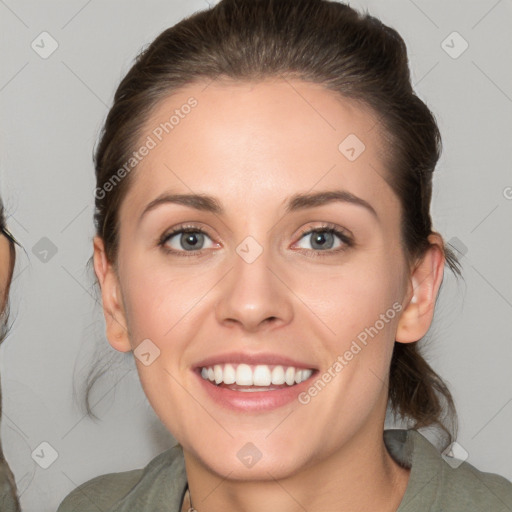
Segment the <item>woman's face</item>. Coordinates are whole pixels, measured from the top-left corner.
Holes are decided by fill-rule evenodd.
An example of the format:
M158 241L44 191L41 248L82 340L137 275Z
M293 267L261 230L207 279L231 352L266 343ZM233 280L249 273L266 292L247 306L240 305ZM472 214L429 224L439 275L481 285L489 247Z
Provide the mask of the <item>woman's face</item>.
M2 233L0 233L0 313L4 309L6 300L7 290L11 275L11 264L10 243L6 236Z
M109 342L120 351L134 349L141 382L153 409L191 458L219 474L242 479L284 476L327 457L357 438L381 436L387 399L387 375L402 308L407 306L413 290L401 243L399 200L383 177L388 173L381 158L387 149L379 137L379 127L370 112L317 85L300 81L267 81L256 83L199 83L187 86L158 106L141 137L140 161L119 212L119 247L116 270L102 259L97 239L96 269L101 279ZM169 234L186 226L193 233ZM322 232L326 226L338 230L340 235ZM208 373L222 382L219 387L208 379ZM190 197L174 202L174 195ZM306 380L291 386L285 381Z

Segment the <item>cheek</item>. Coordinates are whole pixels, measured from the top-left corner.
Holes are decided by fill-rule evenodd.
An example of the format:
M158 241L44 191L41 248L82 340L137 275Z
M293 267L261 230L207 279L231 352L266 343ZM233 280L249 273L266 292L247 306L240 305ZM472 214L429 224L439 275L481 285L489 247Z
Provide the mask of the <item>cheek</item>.
M382 387L386 381L395 338L396 329L402 308L399 293L400 287L391 267L384 263L386 259L382 259L380 264L354 265L346 269L331 273L328 279L322 280L322 287L317 280L317 286L304 285L302 296L321 321L321 328L318 332L318 339L322 339L328 359L324 364L331 375L335 375L332 400L338 400L342 395L353 411L372 405L382 391Z
M324 389L321 384L307 391L308 396L303 397L304 401L312 400L319 395L318 404L323 403L322 412L316 412L315 416L324 413L340 422L340 433L344 430L342 426L351 424L354 428L383 403L391 358L394 345L396 329L401 309L401 304L393 290L389 275L384 272L369 273L353 271L341 274L328 280L322 290L317 292L318 301L316 311L332 332L322 337L327 358L324 363L323 371L319 376L326 384L326 392L317 390ZM339 411L344 411L342 418Z
M398 278L393 272L392 268L381 263L369 265L358 264L348 265L339 269L332 268L322 273L310 274L308 280L297 281L294 286L294 290L300 290L299 295L304 298L304 302L309 308L324 324L330 333L329 338L347 340L347 334L354 336L377 323L377 327L384 335L392 331L397 321L400 295L400 289ZM384 325L380 320L384 314Z
M128 329L132 345L137 345L142 340L148 338L154 341L157 345L169 342L176 342L175 334L183 332L187 325L187 316L193 309L195 305L208 288L208 281L204 278L194 276L192 272L174 269L161 264L156 264L140 259L133 258L125 261L121 276L123 301Z
M177 278L178 271L161 265L152 265L136 258L125 258L120 269L120 277L126 321L132 349L136 349L139 344L145 342L153 360L147 365L138 360L135 353L137 369L142 387L154 411L173 434L184 428L190 403L190 397L183 389L186 367L187 347L194 338L198 323L194 321L194 306L204 293L198 280L181 271L182 277Z

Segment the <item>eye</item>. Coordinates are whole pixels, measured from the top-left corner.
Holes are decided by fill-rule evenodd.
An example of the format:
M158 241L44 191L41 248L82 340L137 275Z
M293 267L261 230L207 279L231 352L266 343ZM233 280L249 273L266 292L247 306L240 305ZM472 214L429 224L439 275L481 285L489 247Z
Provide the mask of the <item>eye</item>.
M214 245L209 236L202 230L195 226L180 226L163 235L158 244L167 252L176 254L182 256L192 256L204 249L212 248ZM205 239L209 239L211 243L204 248Z
M218 246L218 244L213 243L209 235L199 227L191 225L181 225L166 233L162 236L158 243L166 253L170 253L180 256L195 256L200 255L202 250ZM303 249L311 253L315 256L322 255L330 255L338 253L345 250L354 245L353 239L347 234L339 229L334 225L326 224L316 228L302 231L299 236L303 239L310 242L313 248L304 247L300 244L299 248ZM210 245L204 246L206 238L210 241ZM337 237L338 243L335 242Z
M299 247L308 251L312 251L316 253L320 252L337 253L345 250L354 245L352 238L342 231L330 224L315 228L301 232L300 237L310 244L311 247L305 247L301 244ZM337 237L338 242L335 241Z

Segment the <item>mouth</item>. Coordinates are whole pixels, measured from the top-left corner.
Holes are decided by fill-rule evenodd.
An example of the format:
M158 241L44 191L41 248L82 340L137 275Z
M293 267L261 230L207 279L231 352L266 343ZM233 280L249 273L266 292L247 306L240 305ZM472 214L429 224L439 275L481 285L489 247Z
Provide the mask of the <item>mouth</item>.
M208 366L204 366L199 369L202 379L211 383L218 387L234 391L245 392L256 392L260 391L265 392L290 388L308 380L313 374L315 370L311 368L307 369L292 366L257 364L259 365L252 365L243 363L237 364L226 363Z
M314 368L301 367L290 364L250 364L241 362L211 363L205 363L195 368L195 373L207 397L212 400L215 404L233 411L242 413L258 413L271 411L297 401L299 394L307 388L318 371Z

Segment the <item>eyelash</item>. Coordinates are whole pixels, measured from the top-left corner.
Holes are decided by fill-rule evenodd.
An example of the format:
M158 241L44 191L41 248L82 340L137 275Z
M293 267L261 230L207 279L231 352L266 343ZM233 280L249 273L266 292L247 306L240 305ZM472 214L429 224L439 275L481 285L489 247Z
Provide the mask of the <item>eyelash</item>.
M342 241L344 245L336 249L332 249L324 251L320 251L312 249L301 249L311 254L315 257L331 256L343 252L355 245L354 240L344 232L339 230L335 225L329 223L325 223L320 226L313 228L304 228L299 234L299 240L306 235L318 232L321 233L328 233L336 235ZM200 233L209 236L207 232L196 226L192 225L179 225L170 232L166 233L159 239L158 244L165 253L175 255L181 257L189 257L201 255L201 250L191 251L177 251L173 249L169 249L166 244L174 235L184 233Z

